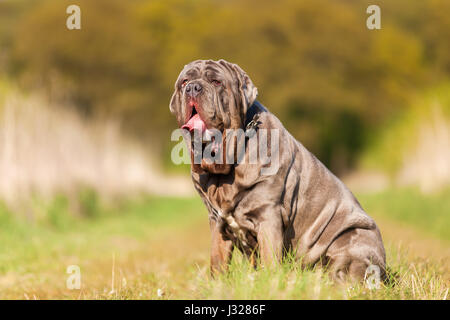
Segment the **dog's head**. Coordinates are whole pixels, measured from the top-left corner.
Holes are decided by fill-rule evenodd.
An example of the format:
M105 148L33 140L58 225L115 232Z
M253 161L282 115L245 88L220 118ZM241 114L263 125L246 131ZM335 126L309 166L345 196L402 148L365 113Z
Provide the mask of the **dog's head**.
M187 129L191 132L198 130L202 132L208 129L216 129L223 133L228 129L236 129L243 128L247 110L255 101L257 94L257 89L244 71L238 65L222 60L217 61L209 60L197 60L186 65L180 74L175 84L175 91L170 102L170 110L176 117L179 127ZM193 162L193 170L200 172L205 171L224 174L229 173L231 166L227 164L213 164L204 161L196 166Z

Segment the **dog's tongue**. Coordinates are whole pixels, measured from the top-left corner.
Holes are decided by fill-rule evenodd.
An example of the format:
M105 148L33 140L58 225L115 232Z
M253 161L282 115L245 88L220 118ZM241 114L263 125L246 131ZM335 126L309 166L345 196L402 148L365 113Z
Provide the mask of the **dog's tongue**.
M206 125L202 119L200 118L199 114L195 114L187 123L182 126L182 129L187 129L190 131L195 130L199 130L203 133L206 129Z

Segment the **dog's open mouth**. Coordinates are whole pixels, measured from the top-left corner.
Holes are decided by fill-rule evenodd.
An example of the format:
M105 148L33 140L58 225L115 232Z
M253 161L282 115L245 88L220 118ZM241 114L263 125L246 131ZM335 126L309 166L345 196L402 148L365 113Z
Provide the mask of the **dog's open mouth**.
M203 137L206 130L206 124L201 118L199 114L196 109L197 105L194 101L190 101L189 105L192 109L191 110L190 115L187 121L181 128L188 130L191 136L191 150L194 154L198 154L200 151L202 155L206 145L206 141L204 141ZM201 148L198 147L201 146Z
M187 123L182 126L182 129L186 129L190 132L192 132L195 130L199 130L201 134L202 132L203 134L206 129L206 125L204 121L203 121L198 113L193 114ZM193 110L195 111L195 107Z
M194 101L191 101L189 105L192 108L190 116L187 121L181 128L189 131L191 135L191 143L192 151L197 155L200 151L203 156L206 148L210 143L210 148L208 153L213 157L219 152L222 141L221 142L222 138L216 141L215 136L211 134L211 130L207 129L206 124L200 116L197 110L198 106Z
M206 130L206 125L204 121L201 118L197 110L198 106L198 104L191 100L188 107L192 108L191 111L188 121L182 126L182 129L186 129L190 132L192 132L195 130L199 130L202 135L205 130Z

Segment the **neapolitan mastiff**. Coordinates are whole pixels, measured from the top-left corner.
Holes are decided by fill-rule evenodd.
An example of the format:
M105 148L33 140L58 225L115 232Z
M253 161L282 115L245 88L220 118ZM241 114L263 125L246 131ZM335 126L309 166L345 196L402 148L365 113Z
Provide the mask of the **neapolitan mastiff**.
M257 90L247 74L238 65L222 60L197 60L186 65L178 77L170 104L170 110L175 116L180 127L186 129L185 136L193 138L188 142L191 152L191 172L194 185L207 207L212 235L211 266L212 273L225 270L234 248L238 248L252 259L256 254L264 264L276 264L289 249L304 266L326 266L335 280L354 279L363 279L369 266L373 265L379 267L381 277L385 277L385 252L380 233L373 219L366 214L356 199L343 183L285 129L279 120L256 100ZM233 129L246 131L245 141L250 142L251 135L246 135L249 128L259 140L258 132L268 132L262 146L267 146L270 162L249 162L250 146L244 144L244 160L237 161L238 139L226 140L227 133ZM218 141L212 140L211 144L217 147L209 153L224 161L213 161L196 153L194 133L199 132L201 138L207 131L213 129L223 134L217 150ZM271 148L273 143L277 144L276 171L263 174L263 170L273 166L275 157ZM227 161L230 151L234 162ZM202 143L199 151L205 151L205 143ZM277 140L271 140L277 130Z

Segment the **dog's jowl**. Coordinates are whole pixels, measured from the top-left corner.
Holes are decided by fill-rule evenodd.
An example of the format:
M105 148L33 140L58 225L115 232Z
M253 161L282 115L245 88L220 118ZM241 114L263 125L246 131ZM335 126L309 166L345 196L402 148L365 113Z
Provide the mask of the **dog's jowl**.
M280 121L257 100L257 89L247 74L238 66L227 61L197 60L186 65L178 77L170 104L170 110L187 136L191 155L191 170L193 183L208 209L212 239L211 268L213 272L225 270L235 247L249 256L258 255L264 264L276 264L286 252L292 251L304 266L317 265L327 267L333 279L342 280L349 278L363 279L368 268L373 265L380 269L381 277L385 276L385 252L380 233L373 219L366 214L354 196L342 182L284 128ZM234 139L226 138L234 130L245 132Z

